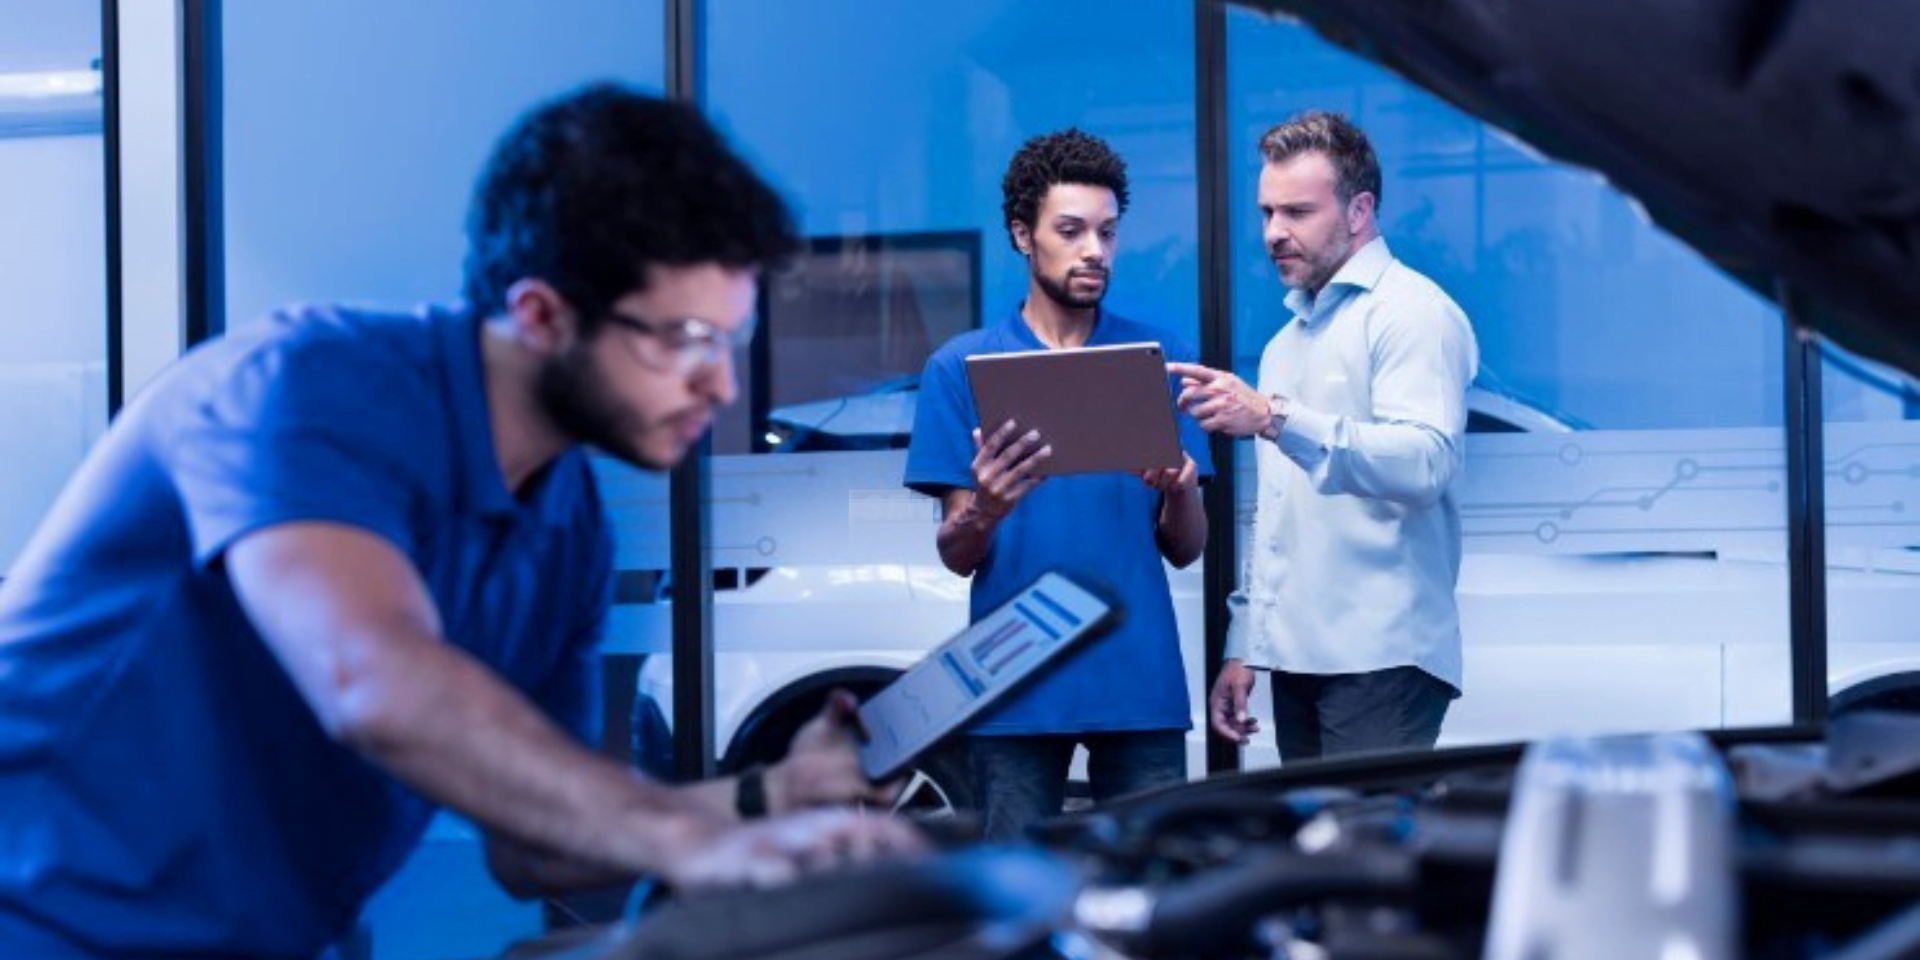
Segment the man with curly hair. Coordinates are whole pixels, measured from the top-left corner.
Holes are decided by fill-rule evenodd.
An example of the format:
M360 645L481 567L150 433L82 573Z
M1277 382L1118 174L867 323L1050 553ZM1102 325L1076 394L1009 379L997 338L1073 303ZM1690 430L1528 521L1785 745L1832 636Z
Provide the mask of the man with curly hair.
M89 457L0 588L0 957L314 956L347 930L363 901L400 866L441 804L483 828L489 866L511 893L527 894L659 873L677 884L760 882L918 842L898 821L838 809L742 823L746 816L868 796L842 700L798 735L787 760L756 778L666 787L596 755L598 651L613 592L613 541L582 446L658 471L678 463L736 391L731 351L747 340L758 271L794 243L786 206L692 109L602 85L542 105L503 137L479 183L469 216L464 308L401 314L309 306L278 314L194 350L139 395Z
M1462 551L1460 516L1452 490L1463 466L1467 391L1479 363L1475 338L1464 312L1433 282L1393 257L1376 220L1382 187L1378 160L1363 130L1338 114L1311 111L1272 127L1263 138L1258 194L1265 246L1285 286L1290 317L1264 349L1257 390L1228 372L1175 364L1186 383L1181 402L1207 430L1257 439L1258 500L1245 584L1234 594L1226 658L1210 696L1210 723L1222 736L1243 743L1258 725L1246 710L1255 667L1271 670L1276 742L1284 763L1350 753L1432 747L1461 684L1462 650L1455 590Z
M971 578L971 614L978 619L1046 570L1082 571L1114 585L1126 610L1122 622L976 722L967 741L975 795L985 814L985 832L992 839L1016 838L1032 822L1061 813L1073 752L1084 745L1094 801L1185 779L1189 704L1164 562L1184 566L1201 556L1208 528L1196 485L1211 472L1203 434L1182 415L1183 466L1138 475L1102 474L1042 478L1035 469L1052 454L1044 436L1015 422L980 424L964 375L964 359L973 355L1161 340L1168 358L1191 359L1194 351L1158 329L1103 309L1128 192L1125 164L1101 139L1071 129L1032 138L1013 157L1003 179L1003 217L1011 246L1029 262L1027 296L999 322L949 341L925 364L906 470L905 485L943 501L936 545L947 568Z

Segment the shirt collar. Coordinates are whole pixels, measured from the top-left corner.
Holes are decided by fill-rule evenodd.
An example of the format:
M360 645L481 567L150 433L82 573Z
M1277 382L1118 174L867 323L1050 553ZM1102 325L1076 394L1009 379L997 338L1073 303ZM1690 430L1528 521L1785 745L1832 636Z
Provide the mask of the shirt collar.
M1372 291L1394 259L1384 237L1376 236L1351 255L1321 291L1319 297L1311 299L1303 289L1289 290L1284 305L1296 316L1311 324L1331 315L1335 306L1356 290Z
M1011 311L1006 324L1009 333L1017 345L1024 349L1037 350L1051 349L1041 340L1028 324L1023 315L1024 300L1015 304ZM1113 325L1105 322L1110 314L1104 307L1097 308L1093 327L1084 346L1092 346L1101 344L1103 335L1109 331Z

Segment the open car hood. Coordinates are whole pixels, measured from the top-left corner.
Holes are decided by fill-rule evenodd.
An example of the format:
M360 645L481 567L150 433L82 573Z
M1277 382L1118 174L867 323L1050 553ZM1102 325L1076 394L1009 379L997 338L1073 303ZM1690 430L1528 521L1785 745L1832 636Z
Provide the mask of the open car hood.
M1657 222L1758 292L1791 305L1795 319L1862 355L1920 373L1920 49L1912 5L1902 0L1353 0L1229 0L1241 6L1297 16L1329 39L1391 69L1559 160L1594 169L1642 203Z

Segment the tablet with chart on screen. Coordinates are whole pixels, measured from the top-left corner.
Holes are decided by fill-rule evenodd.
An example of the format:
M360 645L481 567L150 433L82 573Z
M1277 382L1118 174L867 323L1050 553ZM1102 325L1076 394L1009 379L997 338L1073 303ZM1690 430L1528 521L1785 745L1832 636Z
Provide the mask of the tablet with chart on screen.
M897 679L860 706L858 714L868 736L860 751L863 770L873 780L884 780L905 769L915 756L931 747L1053 661L1073 645L1106 629L1118 617L1117 607L1093 588L1058 573L1048 573L1017 593L1012 599L936 648Z

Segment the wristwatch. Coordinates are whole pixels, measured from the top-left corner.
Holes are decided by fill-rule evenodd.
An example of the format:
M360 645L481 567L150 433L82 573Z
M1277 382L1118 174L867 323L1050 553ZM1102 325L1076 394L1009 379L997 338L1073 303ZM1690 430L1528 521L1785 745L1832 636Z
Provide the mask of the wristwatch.
M742 820L754 819L766 816L768 811L764 780L765 771L763 767L753 766L740 773L736 780L735 811Z
M1283 395L1275 393L1268 396L1270 415L1268 423L1258 434L1261 438L1273 441L1277 441L1287 421L1291 402Z

